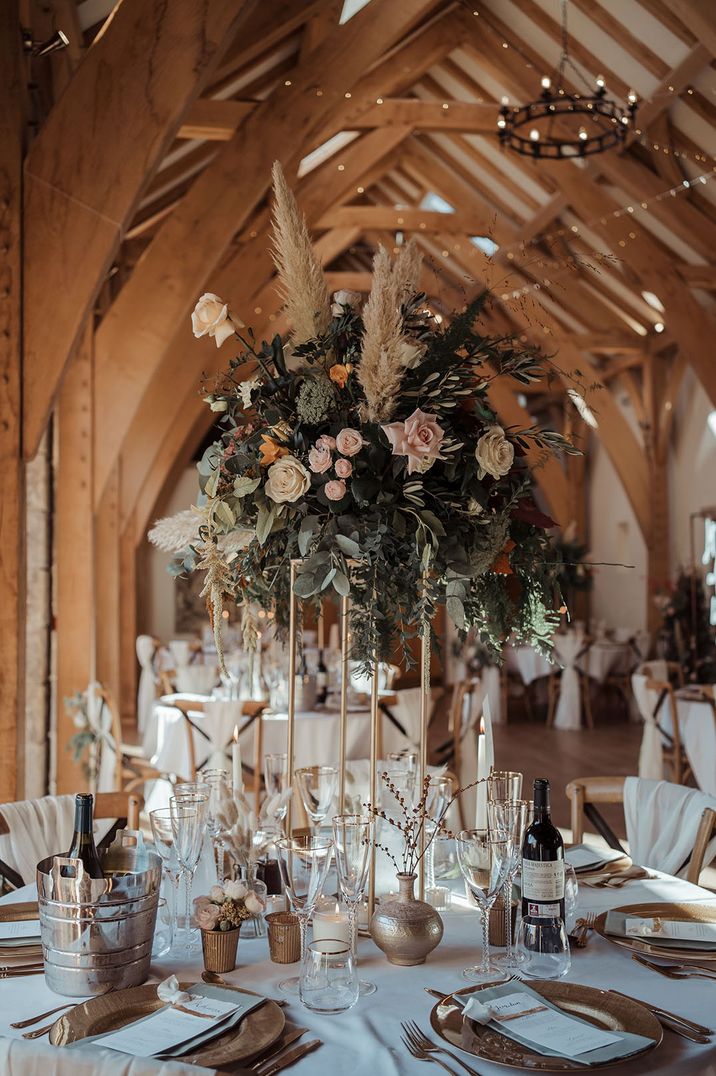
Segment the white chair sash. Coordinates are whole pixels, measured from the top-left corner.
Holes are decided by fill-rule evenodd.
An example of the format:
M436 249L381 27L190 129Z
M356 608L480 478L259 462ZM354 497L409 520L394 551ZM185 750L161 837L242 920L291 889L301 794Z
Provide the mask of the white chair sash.
M152 706L156 695L156 676L154 668L155 640L150 635L139 635L136 640L136 654L140 667L137 701L137 719L139 734L143 735L151 717Z
M700 791L661 780L646 780L635 777L626 777L624 789L624 811L630 854L634 862L674 875L685 877L688 867L687 861L693 848L703 812L707 807L716 810L716 799ZM703 866L708 865L716 855L716 837L709 843Z
M663 740L656 711L659 700L659 693L646 688L646 683L653 676L666 678L667 668L665 662L649 662L650 675L641 672L642 665L631 677L633 695L636 702L639 714L645 724L640 748L638 770L640 779L661 780L664 774L663 759Z
M555 656L562 667L559 688L559 697L553 727L564 729L579 729L581 725L581 701L579 675L576 664L579 654L583 647L584 636L581 632L571 631L562 635L556 635L554 639L554 648Z
M175 669L178 670L188 665L191 657L191 649L189 641L185 640L173 640L168 643L168 647L174 662Z

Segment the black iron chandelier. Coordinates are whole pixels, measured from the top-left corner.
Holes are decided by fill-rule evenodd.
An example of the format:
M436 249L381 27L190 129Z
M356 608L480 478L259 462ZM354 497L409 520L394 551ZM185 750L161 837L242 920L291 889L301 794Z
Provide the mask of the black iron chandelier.
M541 81L542 91L540 99L518 107L511 106L508 98L503 98L497 125L497 133L503 147L509 148L522 155L546 159L566 159L591 155L603 152L622 143L633 126L638 106L636 93L630 91L625 109L607 96L605 81L602 76L597 76L595 88L591 88L568 54L567 0L562 0L562 48L560 58L553 76L544 76ZM571 68L588 89L586 93L568 92L563 86L566 67Z

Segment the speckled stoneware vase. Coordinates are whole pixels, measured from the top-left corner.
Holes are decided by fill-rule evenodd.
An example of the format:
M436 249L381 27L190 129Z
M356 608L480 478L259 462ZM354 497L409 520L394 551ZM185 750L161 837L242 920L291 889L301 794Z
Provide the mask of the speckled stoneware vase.
M443 925L441 917L431 905L415 898L413 890L417 875L398 873L397 878L399 886L398 896L386 902L381 902L371 919L370 932L375 943L385 954L392 965L413 966L424 963L428 954L439 944L443 935Z

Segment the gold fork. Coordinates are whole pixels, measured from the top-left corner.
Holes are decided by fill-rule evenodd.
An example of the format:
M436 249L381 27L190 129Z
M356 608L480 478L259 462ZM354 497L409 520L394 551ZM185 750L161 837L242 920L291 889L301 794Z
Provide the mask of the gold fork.
M46 1018L67 1008L74 1007L77 1003L73 1001L44 1012L38 1015L16 1022L10 1024L11 1027L17 1029L28 1027Z

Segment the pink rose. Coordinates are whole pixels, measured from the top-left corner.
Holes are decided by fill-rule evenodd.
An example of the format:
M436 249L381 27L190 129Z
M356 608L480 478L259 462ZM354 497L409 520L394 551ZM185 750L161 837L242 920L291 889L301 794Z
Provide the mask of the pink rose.
M310 470L316 473L323 473L328 470L331 465L332 461L331 453L328 447L318 444L309 451L308 458Z
M351 428L345 428L338 433L336 440L336 446L339 452L345 456L352 456L357 454L363 446L365 442L359 431Z
M344 479L350 477L353 471L353 465L348 459L341 458L336 461L335 468L335 473L339 478Z
M382 427L392 447L393 455L405 455L408 459L408 474L422 473L428 470L439 456L441 444L444 438L444 432L438 423L435 415L428 414L418 409L404 422L395 422Z
M346 494L346 483L342 480L331 480L324 486L326 497L332 501L340 501Z
M196 923L199 928L205 930L215 930L219 916L220 910L218 906L214 904L204 904L196 908L195 917Z
M325 434L318 437L316 443L316 447L324 447L330 450L335 450L336 446L336 439L329 435Z

